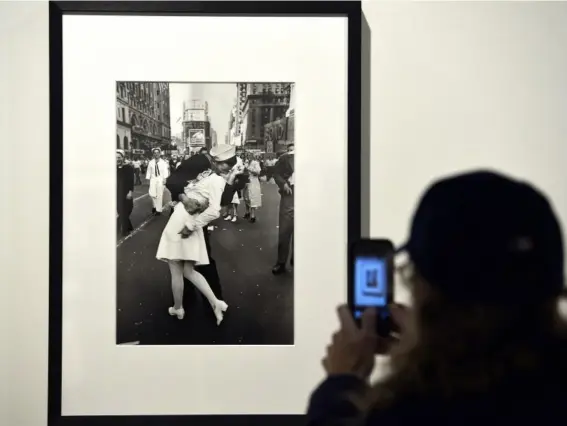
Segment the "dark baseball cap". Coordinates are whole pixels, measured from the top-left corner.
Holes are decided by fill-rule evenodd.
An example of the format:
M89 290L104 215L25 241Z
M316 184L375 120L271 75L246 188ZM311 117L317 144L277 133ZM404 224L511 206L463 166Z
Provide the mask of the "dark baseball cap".
M431 285L437 288L452 299L467 302L502 303L526 303L535 302L561 294L564 286L564 257L562 234L558 220L546 196L528 183L519 181L491 171L477 171L442 179L431 185L422 196L412 221L409 241L400 249L407 251L419 274Z

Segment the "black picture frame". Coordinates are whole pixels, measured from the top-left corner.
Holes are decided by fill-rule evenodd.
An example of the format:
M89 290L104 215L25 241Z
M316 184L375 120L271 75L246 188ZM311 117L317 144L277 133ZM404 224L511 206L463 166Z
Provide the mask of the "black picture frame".
M49 325L48 426L164 426L168 425L215 426L292 426L304 424L304 415L218 415L102 416L61 416L62 391L62 275L63 259L62 255L63 197L63 125L62 18L66 14L162 15L243 16L345 16L348 20L348 220L347 241L349 245L361 236L361 26L362 14L360 1L300 1L296 2L266 1L153 1L147 2L111 1L52 1L49 5L50 97L50 252Z

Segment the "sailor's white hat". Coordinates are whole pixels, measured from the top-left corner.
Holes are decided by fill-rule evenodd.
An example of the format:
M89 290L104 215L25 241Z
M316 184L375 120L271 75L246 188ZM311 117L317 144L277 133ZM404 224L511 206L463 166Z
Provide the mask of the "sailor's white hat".
M214 161L221 162L225 161L231 158L236 156L236 147L232 145L224 144L220 144L210 149L210 155Z

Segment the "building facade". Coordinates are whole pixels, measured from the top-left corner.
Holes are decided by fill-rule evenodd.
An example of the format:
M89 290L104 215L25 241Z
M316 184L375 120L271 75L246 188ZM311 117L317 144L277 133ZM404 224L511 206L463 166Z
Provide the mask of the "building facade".
M264 136L264 143L262 150L267 153L275 153L287 150L287 146L294 143L294 117L284 117L265 125Z
M287 146L295 143L294 131L295 109L295 97L294 84L291 84L284 89L289 97L289 101L285 116L265 124L264 127L264 145L262 149L267 153L275 153L287 150Z
M295 89L295 83L291 83L287 89L289 93L289 106L287 111L286 114L287 117L294 117L295 115L296 94Z
M191 101L183 103L183 121L208 121L208 106L207 102L203 102L197 99L193 99Z
M124 117L124 121L119 120L119 129L130 129L130 138L127 133L123 133L122 138L127 137L130 144L122 149L129 150L142 150L148 153L153 148L163 148L171 143L170 109L169 88L169 83L125 82L117 82L117 97L120 93L120 99L117 103L119 111L117 115ZM123 108L124 103L129 108ZM126 94L124 99L122 93Z
M211 128L211 148L217 146L218 142L217 138L217 134L216 130L215 130Z
M232 109L230 113L229 121L228 125L229 129L228 131L227 138L228 144L237 146L241 146L242 127L241 116L239 112L239 108L237 100L235 100L235 104Z
M131 140L132 142L131 130L128 92L124 84L117 83L116 88L116 96L117 100L116 104L117 122L116 148L123 150L131 150Z
M237 107L239 119L239 127L243 148L265 151L265 138L266 124L271 123L286 117L290 104L291 83L237 83Z

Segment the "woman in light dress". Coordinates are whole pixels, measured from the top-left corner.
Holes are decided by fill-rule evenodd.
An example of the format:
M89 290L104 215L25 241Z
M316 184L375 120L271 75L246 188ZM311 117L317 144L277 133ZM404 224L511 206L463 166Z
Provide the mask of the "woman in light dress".
M232 181L236 172L223 177L218 174L231 169L236 162L229 152L221 152L216 158L211 151L213 157L212 168L201 173L196 179L189 181L185 189L184 201L176 204L173 212L161 236L156 256L157 259L168 262L170 270L174 305L168 309L169 314L180 319L184 318L185 312L182 304L184 287L183 277L188 278L210 303L219 326L223 319L223 314L229 306L224 301L217 299L206 279L195 269L195 265L209 265L209 260L203 232L203 227L219 217L221 199L227 180Z
M247 167L249 174L249 182L246 187L244 193L244 197L246 208L245 218L249 218L252 223L256 222L256 210L262 206L262 199L261 186L259 178L261 171L260 163L257 157L253 156L249 160Z

